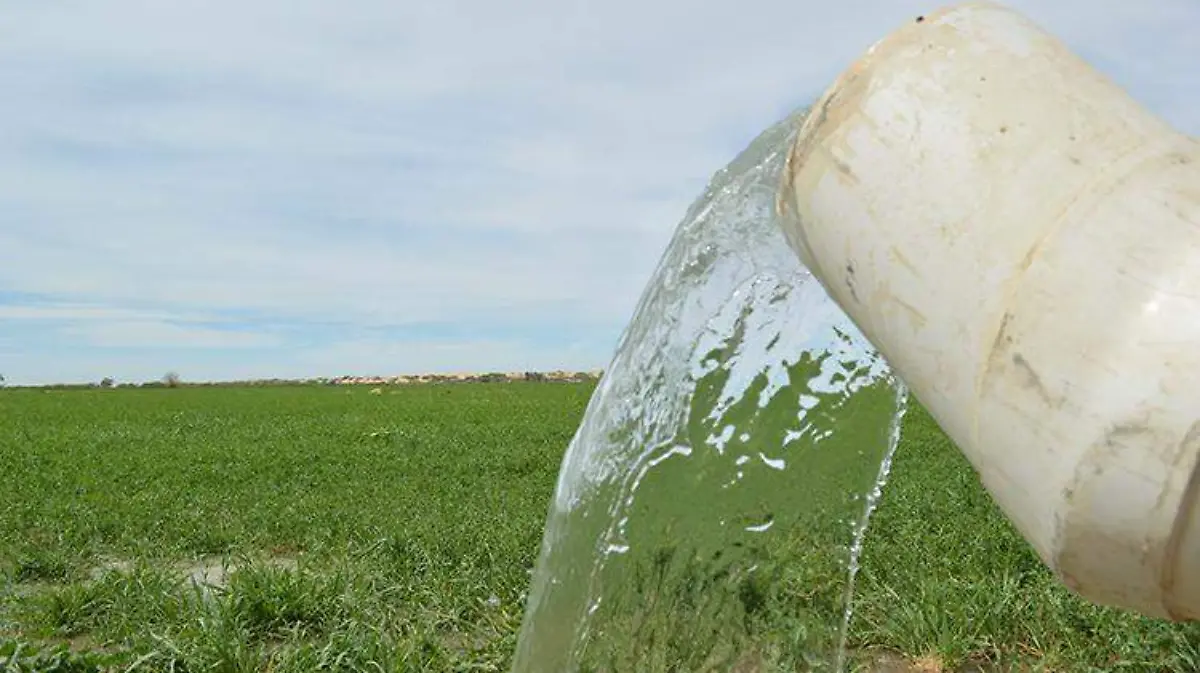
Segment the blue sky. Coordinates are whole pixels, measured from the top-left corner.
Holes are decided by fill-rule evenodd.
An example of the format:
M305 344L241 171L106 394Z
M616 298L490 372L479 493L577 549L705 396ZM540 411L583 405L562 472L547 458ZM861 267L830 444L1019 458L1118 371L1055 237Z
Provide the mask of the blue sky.
M820 93L864 49L896 26L937 6L912 0L685 2L681 0L449 0L433 1L223 0L43 0L0 3L0 370L10 383L155 379L173 369L189 380L451 371L603 367L675 225L707 180L763 128ZM1100 3L1081 0L1011 1L1184 131L1200 134L1199 2L1187 0Z

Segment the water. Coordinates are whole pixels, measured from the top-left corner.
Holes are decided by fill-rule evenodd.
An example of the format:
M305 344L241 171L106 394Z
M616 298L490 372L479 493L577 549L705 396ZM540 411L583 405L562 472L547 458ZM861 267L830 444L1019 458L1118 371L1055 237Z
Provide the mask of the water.
M518 672L611 671L758 671L843 668L854 584L869 515L878 501L898 438L907 394L880 357L788 248L775 217L775 198L788 144L804 113L799 111L766 131L715 177L681 222L618 345L563 461L529 598L513 669Z

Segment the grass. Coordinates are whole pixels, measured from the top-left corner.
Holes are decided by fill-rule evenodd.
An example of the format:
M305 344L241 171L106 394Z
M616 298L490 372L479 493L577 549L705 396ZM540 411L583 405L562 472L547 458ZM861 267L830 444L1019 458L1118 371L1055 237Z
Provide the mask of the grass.
M359 387L290 387L0 391L0 671L502 671L508 668L559 462L593 389L591 384L509 383L393 387L376 396ZM972 661L1036 670L1200 671L1200 630L1086 605L1059 586L993 506L967 464L921 408L910 411L890 484L873 521L859 577L850 644L863 662L885 651L951 668ZM736 600L747 620L773 636L763 649L811 645L809 631L841 620L838 586L845 572L825 554L808 565L781 565L752 579L735 573L717 578L728 591L713 593L689 558L667 552L635 578L644 596L653 596L665 572L691 578L684 592L654 598L679 611L704 612L711 600ZM681 642L700 637L685 620L657 636ZM767 666L744 658L736 665L747 671Z
M985 659L1042 670L1075 671L1200 671L1200 624L1176 624L1089 605L1061 587L997 509L962 456L922 409L912 412L883 503L872 522L856 596L855 639L863 646L883 645L914 656L929 655L951 663Z
M0 565L3 569L0 637L116 654L125 666L148 656L141 668L188 670L361 670L455 670L469 665L502 669L512 647L557 465L591 391L587 385L512 385L411 386L375 396L360 388L306 387L72 391L6 391L0 394L0 475ZM236 566L226 586L197 591L184 579L191 569L224 561Z

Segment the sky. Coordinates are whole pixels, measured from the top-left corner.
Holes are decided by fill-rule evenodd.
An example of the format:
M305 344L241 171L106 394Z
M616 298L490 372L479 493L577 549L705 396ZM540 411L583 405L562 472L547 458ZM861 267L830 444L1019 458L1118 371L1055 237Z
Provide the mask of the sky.
M192 381L427 372L603 368L676 224L710 177L766 127L815 98L875 40L939 4L912 0L745 0L707 3L690 0L360 0L340 3L312 0L79 0L0 1L0 374L11 384L155 380L171 370ZM1098 3L1091 0L1012 0L1008 4L1040 23L1177 128L1200 135L1200 2L1185 0Z

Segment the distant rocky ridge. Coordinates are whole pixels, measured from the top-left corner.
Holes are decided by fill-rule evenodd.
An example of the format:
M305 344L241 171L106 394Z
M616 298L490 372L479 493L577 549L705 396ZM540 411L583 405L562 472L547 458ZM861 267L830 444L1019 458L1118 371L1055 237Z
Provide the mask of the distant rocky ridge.
M598 380L603 372L596 370L581 372L556 370L548 372L509 372L405 375L386 377L343 376L330 379L319 379L308 381L310 383L339 385L376 385L469 382L506 382L527 381L580 382Z
M547 372L530 371L526 372L454 373L433 373L384 376L361 376L347 375L306 379L264 379L211 382L177 382L178 386L268 386L301 385L372 386L429 384L440 383L501 383L518 381L577 383L598 380L602 374L601 370L581 371L556 370ZM132 385L140 387L156 387L165 386L161 381Z

